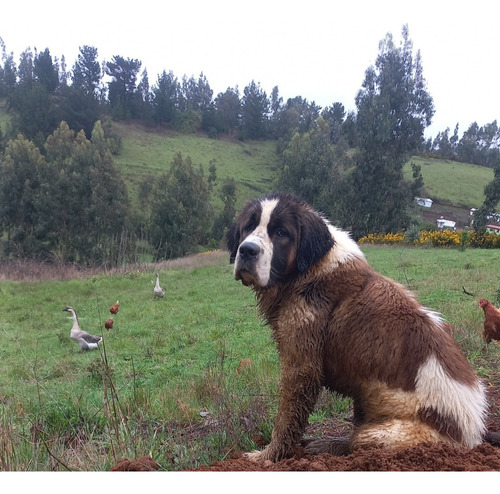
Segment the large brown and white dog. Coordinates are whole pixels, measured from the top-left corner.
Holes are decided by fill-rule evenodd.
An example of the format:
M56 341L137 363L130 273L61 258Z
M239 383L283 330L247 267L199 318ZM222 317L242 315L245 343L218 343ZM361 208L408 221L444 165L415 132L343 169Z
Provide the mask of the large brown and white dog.
M443 442L470 448L481 443L485 432L485 413L487 406L484 387L463 355L439 314L422 306L405 287L373 270L356 243L343 231L336 228L307 204L290 195L274 194L253 200L245 205L227 237L235 278L254 288L261 313L272 329L281 360L281 383L277 416L270 444L264 450L246 454L253 461L277 461L293 454L294 446L299 443L322 386L353 398L355 430L350 438L313 440L306 445L306 452L346 454L360 448L376 447L395 448L427 442Z

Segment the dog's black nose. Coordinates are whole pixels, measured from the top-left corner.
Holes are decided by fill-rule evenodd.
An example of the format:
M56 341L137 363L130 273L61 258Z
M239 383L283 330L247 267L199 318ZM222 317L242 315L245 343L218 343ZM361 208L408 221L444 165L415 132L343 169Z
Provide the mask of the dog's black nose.
M257 257L260 251L260 249L258 245L252 242L245 242L240 245L239 250L239 254L241 259L244 260L248 260L253 259Z

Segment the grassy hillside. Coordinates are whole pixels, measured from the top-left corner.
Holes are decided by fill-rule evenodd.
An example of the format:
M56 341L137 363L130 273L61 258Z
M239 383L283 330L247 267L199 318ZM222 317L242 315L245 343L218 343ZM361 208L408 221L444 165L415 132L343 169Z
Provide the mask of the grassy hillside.
M153 131L141 126L114 122L114 127L122 139L122 150L115 160L120 165L133 196L137 194L137 185L148 176L156 176L169 168L175 154L179 152L185 157L189 156L195 166L201 165L207 178L210 164L213 160L217 169L218 185L227 177L233 177L238 185L237 195L238 199L237 207L241 206L246 199L271 191L278 172L277 167L276 145L274 141L239 141L235 139L225 138L214 140L202 135L186 135L163 131ZM217 186L214 192L214 198L217 198Z
M451 205L468 209L480 206L484 199L484 186L493 179L493 169L482 166L462 163L454 161L427 158L418 156L414 156L411 161L421 166L425 190L425 197L429 197L438 202L444 205ZM405 169L406 175L411 176L411 168L409 163Z
M204 136L152 131L133 124L115 123L114 126L122 137L123 147L121 152L115 159L121 165L124 176L134 196L137 192L137 184L149 175L154 176L168 168L176 152L181 152L183 156L190 156L194 164L201 164L207 175L210 162L214 159L220 184L225 177L233 177L239 183L237 208L249 198L271 190L278 173L279 164L273 141L239 141L232 139L213 140ZM493 179L493 170L485 167L451 161L416 156L410 161L421 165L425 185L423 195L434 200L433 210L438 216L443 213L449 219L457 219L464 223L468 221L469 208L480 206L484 199L484 186ZM405 168L405 175L411 178L411 167L409 162ZM213 197L217 198L217 187Z
M107 470L117 459L150 455L166 470L182 469L224 458L230 445L247 450L255 448L252 438L256 432L269 439L277 402L279 368L276 350L269 330L258 317L252 291L234 280L226 253L213 253L159 266L161 283L167 291L165 299L152 301L155 266L128 269L111 276L99 275L66 281L3 281L0 285L0 363L0 470L48 470L52 469ZM438 311L457 328L456 339L480 375L487 380L500 355L500 347L492 344L485 354L480 336L483 317L476 300L482 296L494 301L500 287L500 251L362 247L374 267L412 289L424 304ZM77 310L83 329L104 336L105 352L80 353L79 348L69 337L72 322L61 308L71 304ZM350 401L324 393L310 421L322 421L333 415L343 419L351 413ZM108 333L102 326L109 316L108 307L120 299L120 311L114 318L116 326ZM241 359L251 359L252 367L237 375L236 370ZM472 298L463 293L462 286L476 295Z
M424 189L421 196L432 198L433 202L432 208L420 208L420 213L424 220L434 223L436 219L442 216L446 219L456 221L458 229L470 225L470 209L479 207L484 202L484 188L494 177L493 169L477 165L461 163L460 162L414 156L410 162L405 167L405 176L410 178L412 173L410 163L413 162L420 165L424 183Z

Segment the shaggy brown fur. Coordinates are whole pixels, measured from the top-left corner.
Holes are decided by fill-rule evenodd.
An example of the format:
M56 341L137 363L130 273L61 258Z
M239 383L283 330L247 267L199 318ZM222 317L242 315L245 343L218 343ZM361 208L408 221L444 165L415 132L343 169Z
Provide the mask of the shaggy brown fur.
M471 447L482 441L486 403L483 387L450 334L449 326L436 314L420 305L404 287L374 271L368 264L354 242L343 232L334 228L308 205L288 196L278 194L255 200L245 207L228 237L228 246L235 264L235 277L254 288L261 313L272 329L281 360L281 382L278 413L270 444L264 450L247 454L255 461L269 460L276 461L293 454L294 446L300 441L322 386L354 398L355 432L343 441L322 439L308 442L306 450L311 453L328 452L342 455L359 448L408 446L424 442L444 442ZM321 231L303 238L308 222Z

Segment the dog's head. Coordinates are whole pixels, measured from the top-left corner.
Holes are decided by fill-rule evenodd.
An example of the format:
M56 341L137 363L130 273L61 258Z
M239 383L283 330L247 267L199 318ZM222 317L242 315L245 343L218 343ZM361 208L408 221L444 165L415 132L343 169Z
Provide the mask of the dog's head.
M251 200L246 204L227 235L227 245L231 254L230 261L235 263L234 272L235 278L244 284L262 288L266 288L287 280L294 276L305 272L334 246L334 241L326 222L321 215L304 202L292 196L278 193Z

